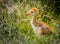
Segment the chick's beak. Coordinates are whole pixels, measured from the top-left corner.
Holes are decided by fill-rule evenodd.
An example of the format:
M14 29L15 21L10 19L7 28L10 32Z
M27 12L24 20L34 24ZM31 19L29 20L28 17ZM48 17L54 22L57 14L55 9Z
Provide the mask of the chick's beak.
M28 11L29 12L25 15L27 16L31 14L32 12L32 10Z
M30 15L31 14L27 13L26 16Z

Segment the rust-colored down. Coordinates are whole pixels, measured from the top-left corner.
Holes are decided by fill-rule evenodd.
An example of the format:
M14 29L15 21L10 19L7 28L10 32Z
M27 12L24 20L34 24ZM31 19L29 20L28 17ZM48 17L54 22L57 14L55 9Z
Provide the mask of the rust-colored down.
M36 34L43 34L52 33L51 27L45 23L43 22L38 22L36 21L37 13L36 12L38 11L38 8L37 8L33 7L35 8L30 9L27 13L26 15L29 16L27 15L31 15L31 13L36 13L35 14L33 14L33 16L31 20L31 25L33 29Z

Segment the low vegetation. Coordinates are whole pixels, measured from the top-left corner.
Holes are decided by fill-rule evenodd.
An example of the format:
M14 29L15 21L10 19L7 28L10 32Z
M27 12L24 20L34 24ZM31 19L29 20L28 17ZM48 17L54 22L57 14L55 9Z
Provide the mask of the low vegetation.
M1 0L0 3L0 44L60 44L60 14L59 14L55 11L56 9L54 4L53 1L47 1L49 0L46 1L42 0L44 1L40 0L19 0L21 1L17 0L12 0L8 1L8 0L3 1ZM51 26L53 33L51 34L42 35L39 37L36 36L32 28L30 22L31 18L29 15L28 17L25 15L28 10L32 8L33 7L37 7L39 10L38 14L37 21L42 21Z

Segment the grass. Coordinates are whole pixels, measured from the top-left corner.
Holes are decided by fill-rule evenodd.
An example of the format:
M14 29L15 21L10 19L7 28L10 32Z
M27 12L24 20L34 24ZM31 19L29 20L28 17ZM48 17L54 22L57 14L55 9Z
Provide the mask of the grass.
M59 20L60 22L60 20L57 19L60 19L59 17L56 18L55 14L56 16L56 14L54 10L55 10L53 3L52 5L50 4L51 5L47 5L50 3L44 2L46 3L42 3L42 2L38 0L39 1L33 0L29 0L25 1L27 0L24 1L24 0L21 2L20 3L21 0L20 1L16 0L16 2L15 3L11 3L9 4L11 5L7 4L6 8L3 9L2 5L1 7L0 5L1 10L0 14L1 14L0 18L1 20L0 24L1 22L0 30L1 34L0 32L1 36L0 34L1 38L0 36L1 40L0 43L2 41L4 42L0 44L2 44L6 43L7 44L59 44L60 42L59 43L60 38L59 35L60 37L59 33L60 33L59 27L60 29L59 25L60 26ZM51 26L53 33L53 34L42 35L38 37L36 36L32 28L30 23L31 17L31 16L28 17L25 15L28 10L32 8L33 7L37 7L39 10L37 19L38 21L42 21ZM5 23L5 26L2 26L2 23L4 25ZM5 18L2 18L3 17Z

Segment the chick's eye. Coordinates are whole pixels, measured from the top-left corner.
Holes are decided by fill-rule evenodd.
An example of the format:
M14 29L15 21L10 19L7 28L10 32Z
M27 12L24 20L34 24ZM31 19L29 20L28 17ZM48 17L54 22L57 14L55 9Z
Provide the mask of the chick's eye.
M33 13L33 11L30 12Z

